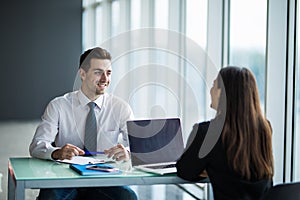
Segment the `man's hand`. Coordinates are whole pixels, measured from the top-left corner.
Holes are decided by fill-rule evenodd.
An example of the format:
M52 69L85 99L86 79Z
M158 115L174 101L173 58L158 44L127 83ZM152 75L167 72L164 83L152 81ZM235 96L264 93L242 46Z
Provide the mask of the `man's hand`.
M105 150L104 151L106 155L110 158L113 157L111 158L117 161L127 161L131 158L130 157L128 150L121 144L119 144L109 149Z
M70 159L74 156L83 155L86 153L83 150L78 147L71 144L67 144L60 149L55 150L51 155L54 160L61 160L66 159Z

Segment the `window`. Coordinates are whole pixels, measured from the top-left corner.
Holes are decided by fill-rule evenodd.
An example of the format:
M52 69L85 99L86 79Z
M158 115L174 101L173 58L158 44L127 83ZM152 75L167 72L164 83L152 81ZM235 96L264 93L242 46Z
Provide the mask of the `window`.
M266 32L267 28L266 24L267 20L267 0L230 0L230 23L229 32L229 65L235 65L249 68L254 74L256 78L258 86L262 108L264 108L265 80L265 72Z
M169 9L168 9L169 4L169 0L155 0L155 4L154 15L155 26L156 28L160 28L167 29L168 27L168 14Z
M196 42L198 44L205 50L206 48L207 34L206 36L207 30L207 0L189 0L187 1L186 2L186 35Z
M297 37L296 46L296 57L295 78L295 83L296 89L295 87L295 92L294 103L295 101L294 114L295 118L294 119L294 142L293 140L294 146L294 150L293 148L294 156L294 167L293 165L294 173L294 180L292 181L300 181L300 172L299 168L300 164L300 147L299 143L300 139L300 45L300 28L299 30L300 24L300 3L298 0L297 11L297 21L296 28L297 26L296 39Z
M114 36L120 33L120 2L116 0L112 1L112 14L111 12L112 26L111 24L112 31L111 36Z
M207 0L187 0L186 3L185 18L186 36L190 39L191 45L195 45L196 49L191 47L186 41L186 50L185 48L187 58L196 51L198 58L191 61L195 63L185 62L183 69L183 74L186 79L187 84L185 84L184 93L185 100L184 98L185 105L182 112L184 113L183 118L183 124L186 124L186 135L188 135L190 130L194 123L209 119L206 114L207 109L210 104L210 99L206 103L206 95L203 94L208 94L212 83L206 83L206 68L200 67L205 64L207 57L206 51L207 31ZM194 98L191 94L195 94ZM188 87L190 87L191 93ZM190 101L194 99L194 102Z
M95 38L96 44L102 44L100 43L104 40L104 36L103 27L104 26L102 22L103 18L102 15L103 17L103 9L101 4L100 4L96 7L95 12L96 17L95 24Z
M82 35L83 33L82 43L83 49L86 49L94 45L95 39L95 18L94 1L83 1L83 7L84 11L82 17Z
M286 55L286 47L294 45L293 35L290 39L287 28L295 25L289 20L293 19L291 4L297 2L298 16L296 26L300 27L299 0L287 1L247 0L228 0L224 1L214 0L179 0L175 1L167 0L83 0L83 50L97 45L101 45L104 41L125 31L132 31L142 28L157 28L161 30L173 30L177 33L185 36L204 52L208 51L211 55L218 68L222 65L235 65L249 68L254 74L257 81L262 108L271 122L273 129L273 143L275 159L275 176L274 183L282 182L290 176L292 166L294 180L300 180L300 145L298 145L300 138L300 54L299 43L300 33L298 28L296 36L296 58ZM124 96L130 95L130 103L137 117L179 116L182 120L184 134L186 138L194 123L204 120L209 120L211 115L209 90L212 82L205 82L207 78L212 79L215 72L205 63L201 69L192 62L186 58L194 52L193 48L185 47L187 41L171 40L164 38L163 42L168 46L175 46L179 51L178 55L161 49L142 48L127 52L113 62L114 70L110 87L112 91L125 80L121 91ZM128 37L124 44L135 45L145 38L155 43L161 36L153 33L153 35L139 35L132 37ZM295 79L295 96L291 97L287 95L289 100L294 97L293 113L291 109L290 102L286 102L286 93L287 89L286 82L291 83L291 77ZM292 133L294 141L293 166L290 162L291 154L290 140ZM129 78L128 74L135 74L137 69L143 70L146 75ZM296 69L291 71L290 60L296 60ZM167 86L172 81L176 82L173 89ZM286 137L290 142L284 144ZM139 85L147 80L147 84ZM288 120L285 120L285 116L289 116ZM112 55L115 60L117 55ZM288 68L289 74L285 74ZM191 93L195 96L187 96ZM276 91L273 89L276 84ZM291 117L294 121L289 120Z
M131 27L132 31L134 29L140 28L141 24L141 0L131 0Z

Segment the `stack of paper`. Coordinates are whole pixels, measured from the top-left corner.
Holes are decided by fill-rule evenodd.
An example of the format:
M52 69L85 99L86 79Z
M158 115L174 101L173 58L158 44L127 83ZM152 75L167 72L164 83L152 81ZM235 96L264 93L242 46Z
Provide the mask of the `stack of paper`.
M79 156L76 156L72 157L72 159L57 160L57 162L72 164L78 164L82 165L86 164L90 164L105 163L105 160L103 159L98 159L93 157Z

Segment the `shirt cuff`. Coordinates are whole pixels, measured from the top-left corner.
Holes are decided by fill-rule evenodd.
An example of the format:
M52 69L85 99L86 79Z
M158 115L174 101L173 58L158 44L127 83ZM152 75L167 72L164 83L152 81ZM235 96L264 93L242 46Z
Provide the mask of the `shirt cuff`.
M61 149L58 147L54 147L50 149L49 149L46 154L45 157L46 155L46 159L55 161L52 157L52 153L56 150Z

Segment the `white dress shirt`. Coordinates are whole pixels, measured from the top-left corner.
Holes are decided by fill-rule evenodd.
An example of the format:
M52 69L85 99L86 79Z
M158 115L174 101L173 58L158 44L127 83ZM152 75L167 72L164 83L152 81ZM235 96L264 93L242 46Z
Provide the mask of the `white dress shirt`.
M51 155L53 151L64 146L67 143L72 144L82 149L84 148L85 123L87 115L89 111L89 107L87 104L91 101L83 94L82 90L78 90L53 99L48 105L42 117L42 121L37 128L33 139L30 145L29 149L31 156L44 159L52 159ZM97 121L97 151L102 151L114 146L119 143L121 143L128 148L128 138L126 125L126 121L133 118L133 114L129 105L124 101L110 94L105 93L96 100L94 101L97 105L95 108L95 113ZM55 141L55 146L51 145Z

